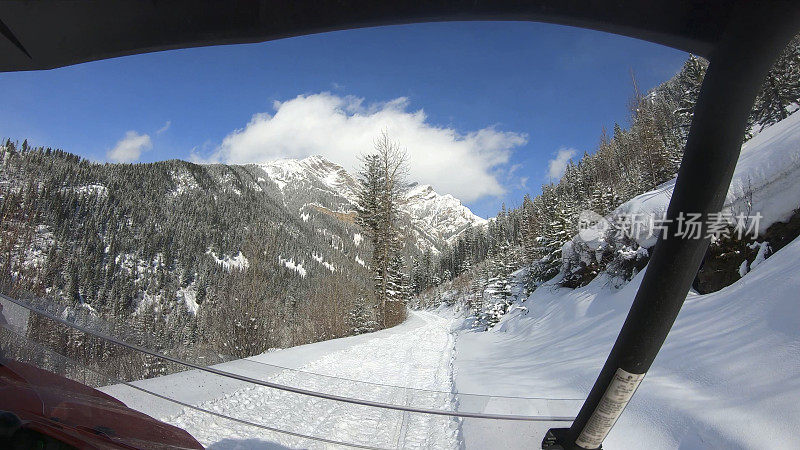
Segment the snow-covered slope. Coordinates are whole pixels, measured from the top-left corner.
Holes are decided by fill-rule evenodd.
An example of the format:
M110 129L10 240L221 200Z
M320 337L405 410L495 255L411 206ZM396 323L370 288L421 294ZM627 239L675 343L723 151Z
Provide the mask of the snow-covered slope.
M798 307L800 237L754 267L734 283L711 294L690 293L665 344L635 396L604 444L604 448L693 449L718 448L800 448L800 438L795 430L800 419L800 311ZM541 286L526 299L518 300L495 328L485 333L463 331L457 338L455 369L456 391L487 390L495 394L513 396L586 397L615 340L644 275L644 270L620 288L620 280L601 274L587 285L573 290L558 286L559 276ZM800 114L796 114L766 129L744 145L725 203L726 212L763 215L759 228L762 233L775 222L787 220L800 205ZM665 212L675 183L674 179L621 205L614 214L661 215ZM466 420L462 429L466 442L507 447L525 446L518 438ZM603 236L581 233L572 243L583 242L596 249ZM652 247L657 239L642 233L636 240L643 247ZM572 257L569 253L579 245L565 245L564 258Z
M358 181L342 167L320 156L312 156L304 159L285 159L273 161L259 165L271 181L275 183L283 195L287 203L297 208L301 215L311 208L338 214L343 218L353 218L357 198ZM440 251L456 236L469 226L479 226L485 224L486 220L477 216L452 195L440 195L429 185L412 185L399 209L405 214L414 243L422 251L429 249Z
M762 217L759 223L759 233L763 233L769 226L778 221L785 221L791 216L794 209L800 207L800 113L795 113L786 119L765 129L744 144L735 171L725 202L725 211L735 215L740 213L747 214L760 213ZM613 215L632 214L654 214L660 217L665 213L673 191L676 179L673 179L652 191L639 195L617 208ZM643 247L650 247L655 244L656 239L652 236L642 235L638 240ZM748 202L752 202L752 209L747 206Z
M800 420L800 313L798 308L800 237L732 285L708 295L690 294L665 344L635 396L603 445L606 449L800 448L800 438L795 429ZM455 366L456 391L489 391L496 395L564 397L581 397L587 395L616 338L642 278L643 272L619 290L603 275L584 287L575 290L546 285L539 288L525 301L504 318L496 328L486 333L462 332L457 338ZM504 442L507 449L525 446L512 436L498 435L490 428L465 422L463 431L466 442Z

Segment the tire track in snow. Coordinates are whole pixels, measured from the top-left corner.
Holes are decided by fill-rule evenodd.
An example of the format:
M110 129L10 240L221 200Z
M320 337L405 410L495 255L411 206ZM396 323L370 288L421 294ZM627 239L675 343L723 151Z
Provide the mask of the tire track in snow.
M331 439L386 448L458 448L458 418L409 413L343 403L256 386L251 386L224 395L220 398L202 403L198 406L239 418L288 430ZM448 320L427 312L411 312L411 320L423 321L421 325L400 333L376 336L366 341L326 355L299 368L304 371L363 381L414 388L448 392L452 391L450 359L454 348ZM187 408L164 420L187 430L202 443L213 448L263 448L271 443L294 448L334 448L329 444L296 438L217 418ZM308 389L385 402L431 408L450 409L454 403L453 396L439 392L423 392L302 375L292 371L284 371L269 377L270 381L302 386Z

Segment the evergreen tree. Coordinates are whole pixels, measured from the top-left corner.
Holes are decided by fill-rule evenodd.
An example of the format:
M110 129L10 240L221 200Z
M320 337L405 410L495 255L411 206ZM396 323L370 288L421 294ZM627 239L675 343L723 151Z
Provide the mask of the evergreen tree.
M685 62L683 68L676 77L677 91L677 107L674 112L677 119L679 130L684 139L688 134L692 119L696 103L707 68L708 62L694 55L690 55L689 59Z
M399 219L399 205L407 188L405 180L407 173L407 156L397 143L391 140L385 131L376 140L374 145L375 153L364 157L362 170L358 173L361 186L358 196L358 222L371 241L373 249L371 267L374 272L375 291L381 326L386 327L395 325L405 319L405 289L404 285L405 269L399 256L402 246L402 236Z
M353 307L349 313L349 323L352 330L353 334L357 335L375 331L378 326L377 322L372 318L371 310L368 306L368 302L363 296L359 296L353 306Z
M770 125L784 119L800 105L800 35L797 35L788 45L768 73L761 90L757 96L753 110L750 116L750 125L762 127Z

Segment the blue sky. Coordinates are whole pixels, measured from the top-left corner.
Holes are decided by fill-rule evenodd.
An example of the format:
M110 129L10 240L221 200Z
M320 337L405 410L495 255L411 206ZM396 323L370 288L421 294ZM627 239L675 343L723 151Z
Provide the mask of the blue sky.
M633 70L642 89L651 88L677 72L688 54L663 46L603 33L547 24L512 22L474 22L407 25L337 32L256 44L190 49L124 57L47 71L0 74L3 107L0 111L0 136L58 148L98 161L154 161L173 158L229 162L255 162L276 157L297 157L320 153L352 169L356 155L384 128L412 154L412 175L440 191L455 194L482 216L493 216L502 202L518 205L525 191L535 195L549 178L550 161L556 158L595 150L601 127L627 123L627 101L632 91L629 70Z

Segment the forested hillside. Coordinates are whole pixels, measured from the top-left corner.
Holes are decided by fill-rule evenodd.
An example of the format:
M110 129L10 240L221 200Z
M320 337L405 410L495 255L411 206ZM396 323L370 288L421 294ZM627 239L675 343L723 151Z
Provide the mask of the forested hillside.
M529 268L524 282L527 292L558 275L563 276L559 284L569 287L583 286L603 270L627 280L646 265L649 255L647 248L634 239L620 238L607 239L601 248L576 248L570 243L578 231L579 217L582 211L591 211L606 217L621 204L672 179L680 164L695 104L707 66L706 60L692 56L674 77L646 93L639 91L634 78L628 127L616 123L611 131L602 130L597 148L591 153L586 153L577 161L570 161L562 178L556 182L542 186L542 193L534 197L526 195L520 207L508 210L504 207L487 227L466 230L448 252L430 261L425 261L411 274L416 292L423 294L419 301L421 305L460 301L468 305L479 327L492 327L506 311L510 304L509 274L524 266ZM800 104L800 36L793 39L771 70L757 98L750 116L745 140L789 116ZM756 255L751 242L733 242L726 240L712 244L709 254L718 256L734 250L743 252L752 259ZM570 254L561 254L566 248Z
M83 313L148 338L149 345L182 356L212 362L254 355L274 347L286 347L378 329L370 263L372 244L354 222L356 181L339 166L319 157L246 166L199 165L177 160L148 164L96 164L59 150L32 147L7 140L0 151L0 232L2 236L0 283L3 292L14 296L29 294L53 300L60 314ZM446 238L470 221L483 221L464 207L434 193L429 199L411 197L403 204L420 213L404 213L403 250L408 256L437 251L447 246ZM72 356L84 350L83 336L63 336L46 328L31 332L50 341L55 349ZM441 205L452 206L450 227L441 230L414 228L413 223L430 223L424 211L441 210ZM122 377L153 376L167 369L133 359L119 368ZM50 328L44 320L37 327Z
M352 237L358 232L353 225L313 210L306 212L307 221L286 207L273 183L255 166L201 166L179 161L132 165L98 165L56 150L19 148L8 142L2 153L2 175L3 291L11 293L27 291L62 301L69 307L89 309L102 317L155 336L160 347L184 346L186 351L219 354L222 359L247 356L274 347L294 345L350 334L347 313L365 289L365 268L357 262L359 247Z

